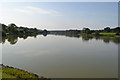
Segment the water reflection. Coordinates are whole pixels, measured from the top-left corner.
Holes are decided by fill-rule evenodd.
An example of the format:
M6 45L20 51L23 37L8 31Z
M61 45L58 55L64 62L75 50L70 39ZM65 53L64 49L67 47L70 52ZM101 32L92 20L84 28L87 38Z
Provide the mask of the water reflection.
M108 43L112 42L116 44L119 44L120 42L120 38L111 37L107 37L97 36L94 37L90 36L81 36L83 41L87 41L92 39L99 40L103 40L103 42Z
M103 40L103 42L108 43L112 42L116 44L119 44L120 42L120 38L119 37L115 37L101 36L96 36L84 35L80 35L76 33L72 33L58 32L53 32L55 33L46 34L48 33L44 34L41 34L45 37L48 35L53 35L60 36L64 36L74 38L82 38L83 41L88 41L92 39L99 40ZM28 35L30 36L26 35L22 35L18 36L9 36L3 37L1 38L0 36L0 43L4 44L6 40L12 45L16 44L18 40L18 38L28 39L26 38L31 37L37 38L36 37L38 36L36 35L30 35L32 36Z
M65 32L53 32L50 34L54 35L63 36L77 38L82 38L83 41L88 41L92 39L98 40L102 40L106 43L112 42L116 44L119 44L120 42L120 37L106 36L97 36L85 35L81 35L77 33Z
M26 35L20 35L18 36L9 36L3 37L1 38L0 36L0 43L4 44L7 40L11 45L12 45L16 44L19 38L27 39L28 37L32 37L36 38L38 36L36 35L30 35L32 36L28 35L30 36Z
M71 34L65 34L61 33L61 35L57 34L47 34L46 37L43 35L38 35L37 38L33 39L34 38L34 36L31 36L33 38L29 38L30 36L29 36L23 40L25 36L21 36L22 40L21 41L20 36L16 38L17 37L12 37L14 39L9 39L9 41L13 41L15 45L13 46L8 44L8 38L12 38L10 37L8 37L4 38L5 41L3 47L2 45L3 51L3 63L7 65L12 65L12 66L38 74L40 76L44 76L50 78L110 78L116 78L117 76L117 71L118 73L117 67L118 61L117 63L118 57L118 46L113 43L110 42L108 45L101 41L103 41L103 39L99 40L99 36L95 38L90 36L82 36L75 34L69 33ZM86 41L87 42L82 42L85 41Z

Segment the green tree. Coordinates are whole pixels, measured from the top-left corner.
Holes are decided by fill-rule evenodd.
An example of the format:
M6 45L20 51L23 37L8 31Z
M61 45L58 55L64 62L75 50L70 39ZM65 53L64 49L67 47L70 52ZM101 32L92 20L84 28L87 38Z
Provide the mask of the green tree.
M10 35L11 34L17 34L18 33L17 28L17 27L14 23L10 23L12 24L9 24L7 29Z
M83 28L82 32L87 34L91 34L91 30L88 28Z
M105 29L104 27L104 32L111 32L111 31L110 27L106 27Z
M96 31L95 34L96 36L100 36L100 32L98 31Z

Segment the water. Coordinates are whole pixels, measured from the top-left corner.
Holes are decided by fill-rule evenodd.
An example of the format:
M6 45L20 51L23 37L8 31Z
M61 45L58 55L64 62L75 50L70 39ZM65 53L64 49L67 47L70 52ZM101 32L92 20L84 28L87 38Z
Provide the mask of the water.
M11 41L12 45L6 40L2 46L3 52L2 56L2 60L3 64L9 65L14 67L29 71L30 72L35 73L41 76L43 76L49 78L117 78L118 76L118 44L117 44L113 42L106 43L102 40L101 39L95 40L97 39L91 39L87 41L80 37L79 38L62 36L54 35L47 35L46 37L42 35L38 35L36 38L32 37L28 37L27 39L18 38L12 39L15 41L10 40L8 41Z

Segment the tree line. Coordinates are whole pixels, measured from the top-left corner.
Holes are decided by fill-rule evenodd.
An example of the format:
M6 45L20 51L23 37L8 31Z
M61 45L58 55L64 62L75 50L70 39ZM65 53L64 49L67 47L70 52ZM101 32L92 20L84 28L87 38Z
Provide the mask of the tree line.
M115 35L120 35L120 27L113 28L107 27L101 30L91 30L88 28L84 28L81 30L66 30L66 32L76 34L90 34L99 35L97 36L102 35L99 33L115 33Z
M23 27L22 26L18 27L13 23L9 24L8 26L4 24L1 24L2 28L1 32L2 30L2 36L13 35L21 35L25 34L30 35L38 34L39 30L35 28L31 28Z
M2 31L2 35L2 36L13 35L24 35L22 34L29 35L42 34L46 36L48 34L50 34L50 31L47 31L45 28L42 32L42 30L38 30L37 28L33 28L21 27L23 26L18 27L13 23L9 24L8 26L4 24L1 24L2 28L2 30L1 29L0 31ZM60 33L73 34L90 34L99 36L102 35L101 33L114 33L114 35L120 35L120 27L111 28L109 27L105 27L104 29L100 30L92 30L88 28L84 28L81 30L67 30L63 32ZM107 34L103 34L105 35Z

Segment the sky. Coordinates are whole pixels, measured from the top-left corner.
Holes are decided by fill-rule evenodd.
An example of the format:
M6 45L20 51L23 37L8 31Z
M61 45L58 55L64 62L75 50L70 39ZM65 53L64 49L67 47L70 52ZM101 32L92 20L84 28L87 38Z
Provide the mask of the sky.
M0 23L6 24L7 25L11 23L15 23L17 26L30 27L35 27L39 29L57 30L70 29L83 29L83 27L87 27L91 29L102 29L106 27L114 27L118 26L118 3L116 2L1 2L0 5Z

